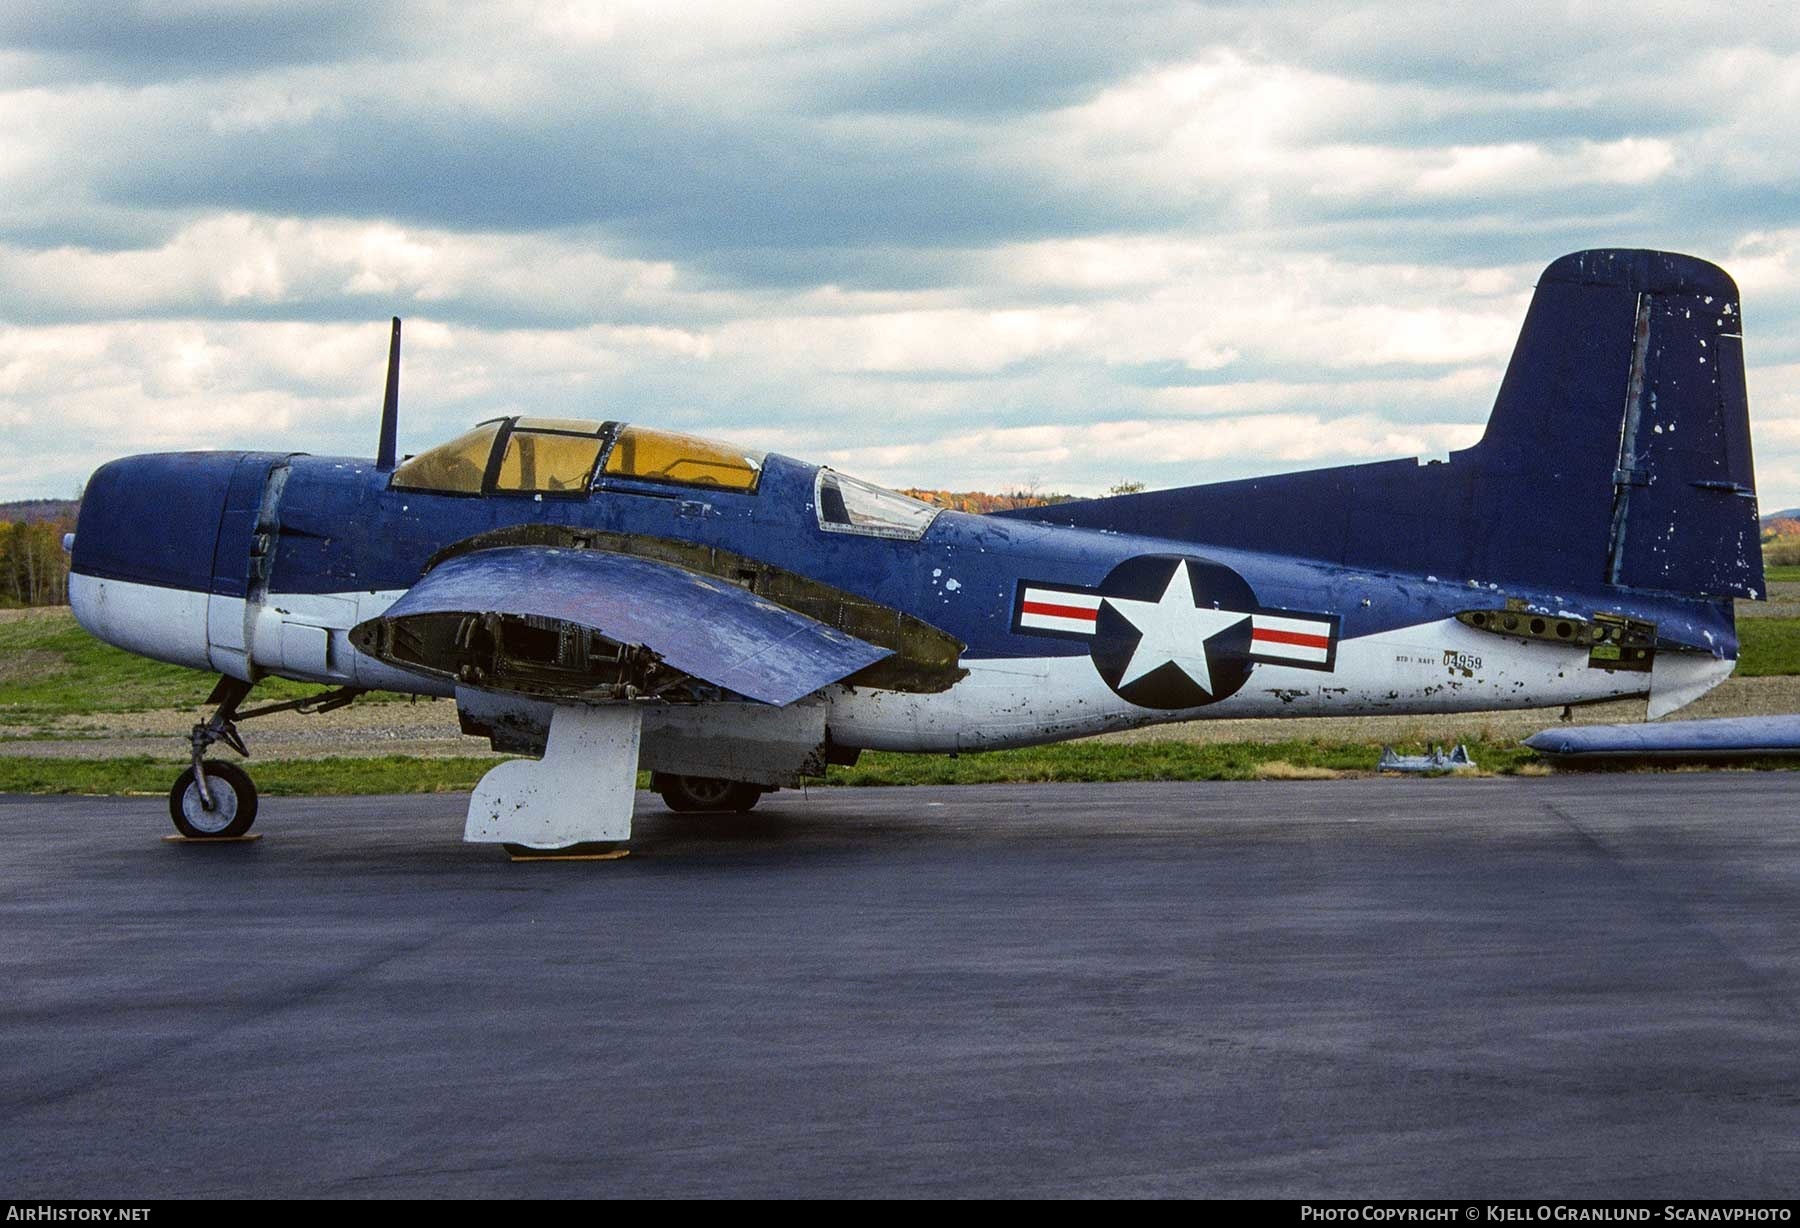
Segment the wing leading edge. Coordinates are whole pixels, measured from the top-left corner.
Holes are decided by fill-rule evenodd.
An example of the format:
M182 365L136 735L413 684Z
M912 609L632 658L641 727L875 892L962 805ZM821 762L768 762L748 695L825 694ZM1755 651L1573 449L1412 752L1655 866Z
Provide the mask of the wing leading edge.
M508 546L452 557L429 572L380 617L360 623L350 635L357 648L393 666L451 677L467 685L561 699L592 701L653 696L676 699L708 699L707 686L780 707L794 702L893 654L723 580L666 563L604 551Z

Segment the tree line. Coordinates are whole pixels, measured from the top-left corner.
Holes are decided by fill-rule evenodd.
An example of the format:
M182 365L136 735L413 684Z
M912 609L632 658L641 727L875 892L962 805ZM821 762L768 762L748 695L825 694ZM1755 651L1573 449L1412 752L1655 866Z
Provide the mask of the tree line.
M62 535L74 529L73 518L44 521L0 521L0 607L38 606L68 604L68 557L61 548Z

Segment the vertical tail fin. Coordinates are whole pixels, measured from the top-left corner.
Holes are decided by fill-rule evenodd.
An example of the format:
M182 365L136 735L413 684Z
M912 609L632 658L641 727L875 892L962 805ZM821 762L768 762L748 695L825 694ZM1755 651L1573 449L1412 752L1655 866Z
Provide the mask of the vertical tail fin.
M1544 270L1481 441L1439 465L1396 460L1029 509L1013 516L1331 561L1367 569L1593 589L1608 585L1712 598L1760 596L1763 582L1736 286L1721 269L1691 257L1639 250L1595 250L1566 255Z
M1742 329L1737 287L1720 268L1690 257L1649 251L1601 250L1576 253L1554 262L1541 277L1485 436L1471 453L1491 479L1515 479L1556 512L1589 579L1619 586L1719 597L1760 595L1763 582L1742 351Z

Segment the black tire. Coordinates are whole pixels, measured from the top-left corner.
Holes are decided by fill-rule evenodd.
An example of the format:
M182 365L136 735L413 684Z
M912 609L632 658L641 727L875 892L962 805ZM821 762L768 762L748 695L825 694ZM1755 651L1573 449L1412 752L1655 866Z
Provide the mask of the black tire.
M679 813L743 813L752 809L766 790L762 785L713 778L657 773L653 776L652 786L661 796L669 809Z
M184 771L173 786L169 796L171 818L181 835L194 839L216 839L242 836L249 831L257 815L258 793L248 774L232 763L207 761L204 766L216 809L209 812L203 807L192 766Z

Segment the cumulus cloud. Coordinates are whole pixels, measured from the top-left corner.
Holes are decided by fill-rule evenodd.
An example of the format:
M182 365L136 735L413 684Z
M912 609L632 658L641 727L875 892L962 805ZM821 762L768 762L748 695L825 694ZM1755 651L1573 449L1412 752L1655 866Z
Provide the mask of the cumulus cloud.
M1127 477L1161 485L1460 447L1478 436L1540 267L1577 246L1658 246L1719 259L1743 286L1759 473L1768 506L1799 505L1800 150L1786 130L1800 102L1800 17L1651 3L1625 23L1609 10L1532 1L1494 13L1434 4L956 3L872 0L801 9L769 0L691 3L170 0L159 4L25 6L0 18L0 103L10 120L0 177L0 498L62 491L111 454L151 447L254 446L369 453L389 314L409 318L402 443L417 449L477 418L522 410L662 422L826 460L890 483L1096 491Z

